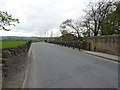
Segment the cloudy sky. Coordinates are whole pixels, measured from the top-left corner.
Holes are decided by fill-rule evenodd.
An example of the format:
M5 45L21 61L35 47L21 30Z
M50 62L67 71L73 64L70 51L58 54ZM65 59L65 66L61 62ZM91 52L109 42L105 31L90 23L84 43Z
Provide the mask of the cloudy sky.
M12 27L11 31L0 31L0 36L50 36L52 29L53 36L58 36L60 35L59 28L60 25L64 20L69 19L75 19L80 18L80 16L84 15L83 9L85 9L89 1L94 1L92 0L0 0L0 10L2 11L6 11L11 14L15 17L20 19L20 24L16 24L16 27Z

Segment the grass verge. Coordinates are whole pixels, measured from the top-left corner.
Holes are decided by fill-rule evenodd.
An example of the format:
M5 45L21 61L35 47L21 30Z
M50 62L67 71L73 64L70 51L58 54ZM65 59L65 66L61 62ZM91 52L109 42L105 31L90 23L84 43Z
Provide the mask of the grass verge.
M17 47L21 45L26 43L26 41L0 41L0 48L12 48Z

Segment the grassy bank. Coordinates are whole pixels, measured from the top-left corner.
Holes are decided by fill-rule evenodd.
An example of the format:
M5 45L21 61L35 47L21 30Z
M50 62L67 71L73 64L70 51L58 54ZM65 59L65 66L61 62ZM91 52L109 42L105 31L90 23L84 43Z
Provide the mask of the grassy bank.
M26 41L0 41L0 48L11 48L19 46L26 43Z

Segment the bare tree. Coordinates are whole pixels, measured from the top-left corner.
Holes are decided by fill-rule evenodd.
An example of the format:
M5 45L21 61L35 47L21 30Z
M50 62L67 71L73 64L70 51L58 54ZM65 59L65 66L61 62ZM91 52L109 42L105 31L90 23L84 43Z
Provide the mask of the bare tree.
M83 31L82 25L82 21L78 20L67 19L67 20L62 23L62 26L65 28L69 27L70 28L73 30L69 33L77 35L78 39L82 38L81 37L82 29Z
M92 30L90 22L91 21L89 17L84 17L83 24L83 28L85 28L83 34L85 34L85 36L90 37L91 35L91 28Z
M68 34L68 31L65 25L61 24L60 27L60 31L62 35L67 34Z
M85 21L87 29L89 26L90 31L91 29L94 34L94 36L97 36L100 30L100 27L102 23L109 13L111 13L112 10L114 10L114 6L113 6L112 2L108 2L104 0L102 1L100 1L96 3L92 3L90 2L88 6L88 8L89 9L85 10L86 14L87 19L86 17L86 23Z

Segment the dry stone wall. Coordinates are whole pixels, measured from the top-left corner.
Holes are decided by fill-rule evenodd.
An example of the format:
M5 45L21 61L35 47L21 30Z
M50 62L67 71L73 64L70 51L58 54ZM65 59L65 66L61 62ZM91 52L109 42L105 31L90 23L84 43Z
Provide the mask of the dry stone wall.
M8 77L16 75L18 73L23 72L21 71L25 70L25 68L27 61L27 54L28 48L26 44L24 45L22 45L16 48L8 48L2 49L2 73L3 81L4 83L4 79Z
M120 35L109 35L107 36L99 36L87 38L86 41L90 43L90 50L95 51L97 51L107 53L109 54L120 55L120 51L119 53L120 49Z

